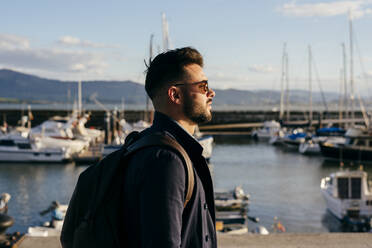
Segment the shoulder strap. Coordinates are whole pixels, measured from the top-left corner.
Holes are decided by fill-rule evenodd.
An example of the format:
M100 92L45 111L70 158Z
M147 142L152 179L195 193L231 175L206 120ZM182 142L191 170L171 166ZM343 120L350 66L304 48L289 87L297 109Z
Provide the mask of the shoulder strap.
M190 200L192 196L195 181L194 180L194 173L192 163L190 158L187 153L181 145L174 139L166 135L158 133L148 135L141 138L135 142L131 145L127 147L127 152L123 155L126 156L146 147L157 146L165 146L170 147L174 150L178 152L183 162L186 166L187 170L187 182L188 182L186 198L184 204L184 208Z

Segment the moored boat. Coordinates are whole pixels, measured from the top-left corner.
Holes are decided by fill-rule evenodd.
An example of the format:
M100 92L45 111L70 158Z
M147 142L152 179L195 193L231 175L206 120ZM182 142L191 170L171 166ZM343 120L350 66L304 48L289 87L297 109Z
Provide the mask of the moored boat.
M262 128L255 130L252 132L252 136L254 139L261 140L268 140L272 137L275 136L276 133L280 131L280 123L276 121L272 120L273 121L265 121Z
M330 141L328 142L344 143L345 140L343 136L345 132L345 130L340 128L334 127L330 127L328 128L321 128L317 130L316 131L316 135L311 137L307 137L305 138L305 142L301 143L299 147L299 152L303 154L312 155L316 155L321 154L320 142Z
M70 152L68 148L45 148L37 141L29 138L25 138L19 135L15 134L8 134L0 137L0 162L65 162L70 160L71 156Z
M343 222L357 226L359 230L369 231L371 227L370 223L372 215L372 194L369 187L367 179L367 173L361 170L357 171L342 170L331 174L321 180L320 188L327 205L327 209L336 217Z
M365 130L358 128L352 128L346 132L344 141L341 140L329 139L324 142L320 142L320 146L322 155L328 158L336 159L340 160L363 161L372 161L372 135Z
M305 142L305 140L308 135L308 134L303 131L303 129L300 128L293 130L291 133L283 137L283 143L289 147L293 147L298 148L300 144Z

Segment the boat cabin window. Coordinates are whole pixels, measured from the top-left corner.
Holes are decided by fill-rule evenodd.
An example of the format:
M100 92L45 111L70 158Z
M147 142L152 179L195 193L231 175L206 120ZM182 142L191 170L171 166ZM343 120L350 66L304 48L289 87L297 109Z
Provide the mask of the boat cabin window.
M348 178L344 178L340 177L339 179L338 177L338 194L340 199L345 199L349 198L349 182Z
M15 146L15 144L13 140L0 140L0 146Z
M340 199L361 199L361 178L353 178L339 177L337 182L338 194Z
M31 144L27 143L19 143L17 144L18 148L23 149L32 149Z
M361 197L361 178L351 178L351 198L354 199L360 199Z

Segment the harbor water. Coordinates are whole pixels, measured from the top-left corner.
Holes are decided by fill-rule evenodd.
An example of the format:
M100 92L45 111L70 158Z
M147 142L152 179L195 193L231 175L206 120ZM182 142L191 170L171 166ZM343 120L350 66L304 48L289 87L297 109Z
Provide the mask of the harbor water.
M246 137L236 138L216 137L211 163L215 188L219 190L232 190L236 185L241 185L246 193L251 194L251 201L248 214L260 218L260 224L270 230L276 216L289 232L326 232L341 231L341 224L331 215L326 210L326 205L320 192L320 182L322 178L339 169L339 162L326 161L320 156L304 156L293 150L285 148L271 146L264 142L256 142ZM76 166L72 164L28 164L2 163L0 167L0 192L7 192L11 194L12 198L9 203L9 213L15 220L15 225L8 230L26 232L28 227L38 225L49 220L47 216L40 216L39 212L48 207L53 200L57 200L63 204L67 204L70 198L79 175L88 166ZM367 172L372 173L371 169L367 165L363 166ZM254 229L256 224L248 222L249 228ZM354 167L360 166L356 162Z

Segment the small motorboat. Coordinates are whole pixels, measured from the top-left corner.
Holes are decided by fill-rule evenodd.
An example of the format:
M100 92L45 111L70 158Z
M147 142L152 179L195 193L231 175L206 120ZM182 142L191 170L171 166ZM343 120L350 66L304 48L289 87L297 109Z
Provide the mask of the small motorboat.
M239 211L244 210L246 211L249 204L250 195L249 194L245 194L241 186L237 186L233 191L219 191L215 192L215 202L216 210L219 211Z
M280 131L280 127L281 127L279 122L273 120L271 121L265 121L262 128L255 130L252 133L252 137L257 140L268 140L272 137L275 136L276 133Z
M247 220L248 216L247 215L250 195L245 194L241 186L237 186L234 190L230 191L220 191L215 192L215 204L217 212L216 213L216 225L217 231L225 233L234 234L243 234L248 232Z
M299 152L302 154L313 155L317 155L321 154L320 142L321 143L326 142L326 141L330 142L339 143L345 143L345 138L343 137L345 133L345 130L341 128L335 127L329 127L325 128L321 128L316 130L316 135L310 137L310 136L305 137L305 142L301 143L299 147Z
M290 134L286 135L283 139L284 144L292 148L298 148L302 142L303 143L304 143L306 138L309 135L302 130L304 129L299 128L294 130Z
M369 187L367 179L367 173L361 170L349 171L351 170L340 170L321 180L320 188L327 205L327 209L342 222L356 226L358 231L369 231L371 228L372 206L372 194Z

